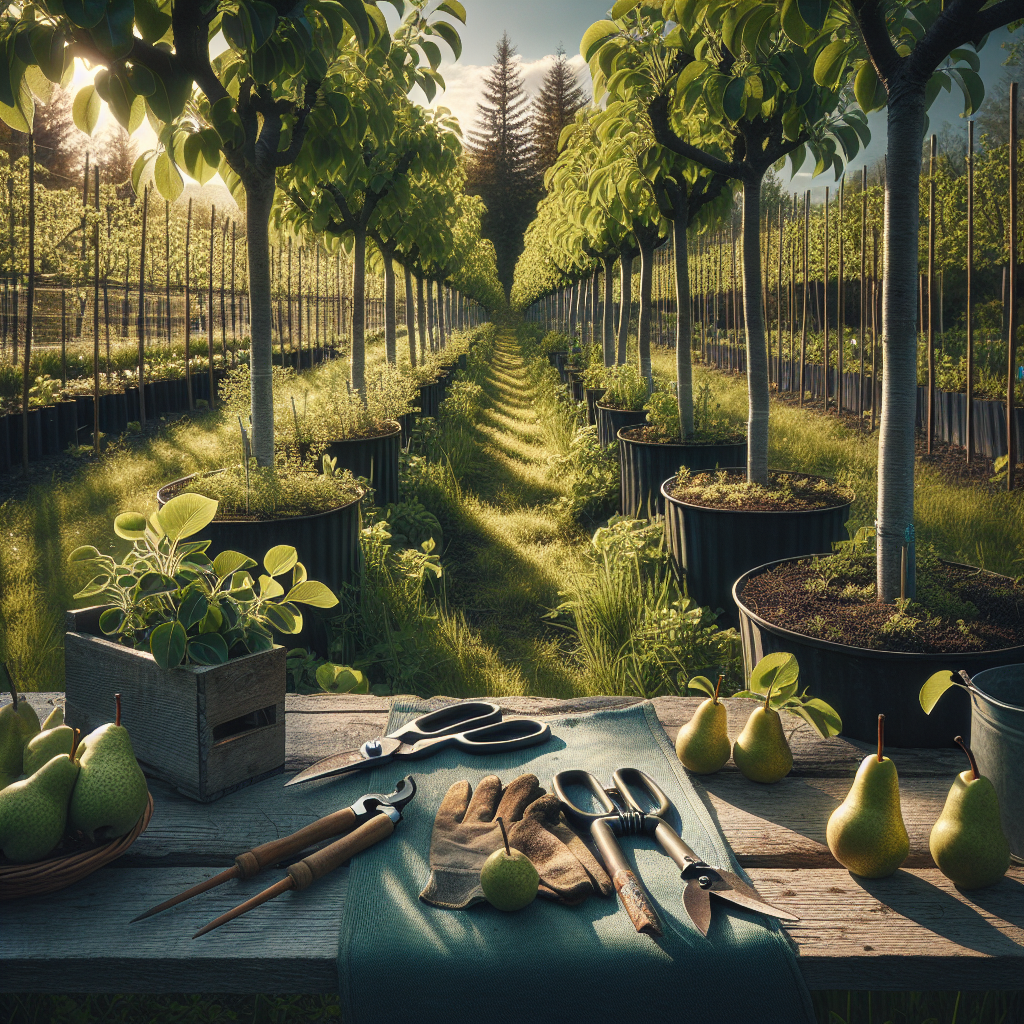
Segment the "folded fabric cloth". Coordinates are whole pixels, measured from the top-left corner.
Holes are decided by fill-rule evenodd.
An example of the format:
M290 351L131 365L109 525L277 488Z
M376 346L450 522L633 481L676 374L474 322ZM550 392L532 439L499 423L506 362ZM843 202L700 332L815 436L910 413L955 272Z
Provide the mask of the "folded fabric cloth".
M489 856L504 845L498 821L501 817L509 833L509 845L528 856L541 877L540 895L574 906L595 893L608 895L612 888L609 876L563 819L557 797L544 794L535 775L525 774L514 779L505 790L497 776L491 775L481 780L474 793L468 780L453 783L442 801L435 818L430 850L431 876L419 899L444 908L461 909L485 900L480 881L481 869Z

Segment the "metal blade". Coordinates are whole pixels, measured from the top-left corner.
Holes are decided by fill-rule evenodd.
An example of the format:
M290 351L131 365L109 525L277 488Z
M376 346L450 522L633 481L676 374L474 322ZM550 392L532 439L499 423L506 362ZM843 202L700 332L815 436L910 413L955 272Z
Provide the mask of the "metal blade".
M252 909L259 906L280 894L293 888L294 882L291 876L288 876L249 900L227 912L206 925L191 937L195 939L242 915Z
M753 887L749 885L733 873L715 869L716 874L720 876L721 882L717 882L711 887L710 891L745 908L784 920L799 921L799 917L766 902Z
M161 912L207 891L229 880L239 878L241 874L240 869L235 865L148 910L128 923L134 923L145 919Z
M286 783L286 787L316 779L329 777L388 763L395 750L402 746L401 742L381 738L359 748L338 753L324 758L300 772ZM368 756L364 749L374 742L378 744L381 752L375 756Z
M683 898L684 906L692 922L705 937L707 934L711 919L710 908L710 895L708 891L701 888L696 879L690 879L685 886L683 892Z

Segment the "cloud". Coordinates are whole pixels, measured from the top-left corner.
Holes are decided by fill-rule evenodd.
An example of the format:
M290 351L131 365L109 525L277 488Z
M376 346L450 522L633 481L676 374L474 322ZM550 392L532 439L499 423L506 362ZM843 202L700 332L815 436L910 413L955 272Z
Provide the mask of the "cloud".
M477 105L483 100L484 82L491 70L492 65L467 65L456 63L440 69L447 88L428 105L432 107L441 106L448 108L458 119L465 139L473 131L478 119ZM539 94L545 76L555 60L554 54L532 61L523 61L518 55L514 59L522 74L525 91L531 100ZM568 64L579 74L587 66L579 54L569 58ZM589 75L580 75L580 83L589 87ZM424 104L426 99L417 92L413 93L413 98Z

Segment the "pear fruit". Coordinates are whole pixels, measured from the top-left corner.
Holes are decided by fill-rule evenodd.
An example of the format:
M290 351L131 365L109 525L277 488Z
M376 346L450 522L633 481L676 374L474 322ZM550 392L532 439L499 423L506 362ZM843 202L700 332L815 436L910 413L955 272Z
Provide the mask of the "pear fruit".
M1010 848L1002 827L997 793L991 781L979 773L974 755L961 737L957 736L954 741L963 748L970 762L970 769L960 773L954 782L941 813L930 832L929 845L931 854L940 870L961 889L971 890L994 884L1006 873L1010 862Z
M52 851L64 835L69 801L80 771L73 746L69 752L57 754L27 779L15 783L0 792L0 848L8 859L19 864L40 860Z
M61 706L55 706L44 721L41 727L43 731L55 728L65 724L64 719L64 708Z
M882 878L894 874L909 854L909 839L902 817L897 773L894 763L882 754L884 742L884 715L878 715L878 752L869 754L862 762L846 799L830 816L826 830L827 843L834 857L853 874L867 878Z
M774 682L769 688L763 704L751 713L740 735L734 743L732 753L734 762L743 774L750 780L763 783L774 783L788 775L793 766L793 756L783 729L780 714L769 706Z
M31 738L25 746L23 756L23 773L28 777L58 754L67 754L71 752L74 740L74 731L69 726L61 724L53 728L43 730Z
M719 701L718 696L724 676L719 675L714 696L701 703L692 717L678 732L675 745L677 755L684 766L692 772L699 774L709 774L719 771L729 759L732 749L732 744L727 731L727 714L725 706Z
M4 706L0 711L0 776L16 777L22 773L24 747L28 740L40 731L40 725L36 713L28 702L20 699L16 689L11 681L5 666L0 665L0 679L5 680L12 697L12 703Z
M147 805L148 795L146 780L135 757L127 729L121 725L121 694L115 694L116 710L115 722L104 724L89 734L83 741L87 748L80 758L81 770L71 798L69 810L69 823L72 828L81 830L93 841L112 839L126 834L136 823Z
M523 909L535 899L539 888L539 875L535 867L526 855L517 849L510 848L503 820L500 816L498 820L505 848L500 848L489 856L481 869L480 880L485 897L493 906L502 911L511 912Z

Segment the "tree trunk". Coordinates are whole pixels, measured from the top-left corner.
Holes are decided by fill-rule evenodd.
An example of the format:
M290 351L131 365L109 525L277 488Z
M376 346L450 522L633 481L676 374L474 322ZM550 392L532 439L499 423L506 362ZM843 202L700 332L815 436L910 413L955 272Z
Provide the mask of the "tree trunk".
M749 482L765 485L768 480L768 442L769 396L767 355L762 308L762 286L759 241L760 231L760 197L761 175L743 183L743 209L742 294L746 340L748 399L748 456L747 477Z
M605 367L609 367L615 364L615 333L613 295L613 279L614 259L605 257L603 261L604 267L604 299L603 322L603 354Z
M382 253L384 266L385 286L385 350L387 363L396 364L396 320L395 279L394 266L390 256Z
M421 274L416 274L417 294L417 321L419 337L419 349L422 362L425 356L428 338L427 333L427 308L425 303L423 278Z
M445 325L444 290L440 281L436 281L434 285L436 297L436 316L438 343L438 348L442 349L446 346Z
M692 357L692 327L687 246L687 207L684 199L680 202L672 202L677 214L673 222L674 278L676 297L676 326L675 337L676 353L677 396L681 437L684 441L692 438L694 430Z
M415 368L417 364L416 349L415 302L412 281L412 275L410 269L406 266L404 270L405 287L406 319L410 364L411 368Z
M431 352L437 351L434 318L433 293L432 281L428 278L426 281L426 328L429 345Z
M924 129L924 87L901 85L889 96L887 135L888 166L886 177L883 261L882 361L883 371L879 443L877 533L877 596L881 602L890 603L900 596L902 548L907 530L914 520L914 442L917 346L916 341L920 170ZM906 597L914 597L912 547L907 558Z
M366 238L365 230L359 229L354 232L353 266L352 325L351 335L350 376L351 386L361 397L365 397L365 260Z
M252 453L260 466L272 466L274 461L274 419L272 381L272 325L269 247L269 222L275 188L273 173L268 178L246 182L246 234L250 305L250 339Z
M632 296L631 292L632 284L632 258L627 256L620 256L620 305L618 329L618 349L616 361L619 366L625 364Z
M638 240L640 251L641 265L639 285L638 348L638 363L640 375L647 381L648 394L653 391L653 374L651 362L652 287L653 281L654 247L652 242Z
M599 282L598 277L599 273L599 269L595 266L590 285L590 295L591 299L590 316L591 329L590 334L590 341L591 345L597 345L599 336L598 332L599 314Z

